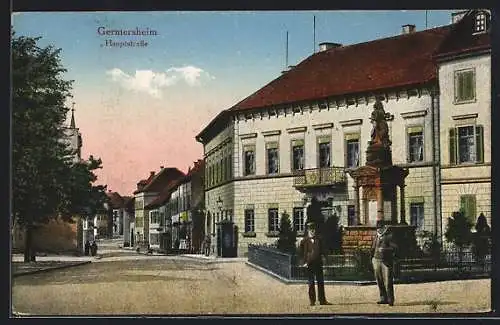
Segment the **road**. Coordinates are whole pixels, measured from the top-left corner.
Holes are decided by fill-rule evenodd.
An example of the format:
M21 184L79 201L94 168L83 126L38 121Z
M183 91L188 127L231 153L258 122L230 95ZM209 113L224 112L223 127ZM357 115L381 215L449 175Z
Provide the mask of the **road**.
M99 260L83 266L13 278L12 300L15 311L32 315L131 315L206 314L232 314L337 313L466 312L486 312L490 310L490 280L473 280L399 285L395 286L396 303L394 307L377 305L378 292L376 286L326 285L327 298L334 304L330 306L309 306L306 285L287 285L241 262L217 263L197 260L184 257L139 255L131 251L125 252L111 249Z

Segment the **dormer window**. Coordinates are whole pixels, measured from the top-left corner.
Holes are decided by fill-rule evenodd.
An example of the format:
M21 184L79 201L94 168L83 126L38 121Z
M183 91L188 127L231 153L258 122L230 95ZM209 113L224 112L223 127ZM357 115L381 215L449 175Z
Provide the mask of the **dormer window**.
M489 18L487 13L485 12L480 12L476 14L475 19L475 28L474 32L477 33L479 33L487 31L489 22Z

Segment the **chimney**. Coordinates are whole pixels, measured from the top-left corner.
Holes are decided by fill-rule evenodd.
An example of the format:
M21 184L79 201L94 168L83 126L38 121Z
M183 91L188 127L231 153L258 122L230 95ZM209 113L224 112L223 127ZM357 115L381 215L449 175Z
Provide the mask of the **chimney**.
M416 30L416 26L412 24L407 24L402 26L402 33L403 35L406 34L414 33Z
M164 166L160 166L161 171L163 168L164 170Z
M150 171L150 177L154 176L155 175L155 171Z
M467 12L467 10L457 10L451 13L451 22L452 24L456 23L462 19Z
M323 43L319 43L319 51L321 52L334 48L340 47L343 45L339 43L325 42L321 42Z

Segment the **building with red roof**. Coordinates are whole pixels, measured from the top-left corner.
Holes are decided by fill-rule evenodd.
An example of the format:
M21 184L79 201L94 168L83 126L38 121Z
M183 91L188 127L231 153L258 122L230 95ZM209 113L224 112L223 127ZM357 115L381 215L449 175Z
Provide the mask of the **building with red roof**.
M354 202L354 182L345 171L364 165L366 148L372 132L370 117L375 101L381 98L384 110L392 115L388 124L394 164L409 169L405 188L395 198L386 198L385 218L391 220L396 214L399 220L413 224L419 232L429 231L441 239L450 212L463 208L471 219L475 220L481 211L490 219L491 208L490 197L491 180L490 167L491 55L490 14L489 10L470 10L454 14L450 25L419 31L412 25L404 25L400 35L349 45L322 43L319 50L243 100L220 112L195 138L204 145L205 172L205 202L208 225L207 232L212 234L215 243L216 224L225 219L232 220L238 228L238 255L244 255L250 242L274 242L277 238L280 215L288 213L298 234L304 233L305 209L312 196L323 202L325 219L335 214L343 225L351 226L356 219L364 225L374 225L376 214L373 193L361 193L361 202Z

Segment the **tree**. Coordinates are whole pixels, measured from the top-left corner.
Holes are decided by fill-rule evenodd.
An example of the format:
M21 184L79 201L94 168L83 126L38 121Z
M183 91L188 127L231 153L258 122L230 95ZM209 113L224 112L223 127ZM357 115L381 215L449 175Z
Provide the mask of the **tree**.
M296 231L292 227L292 225L289 216L286 212L283 212L281 216L280 223L279 234L279 238L277 244L277 248L282 251L286 252L295 253L296 249Z
M35 254L32 245L33 230L53 218L60 217L65 221L71 221L73 213L79 213L89 197L101 200L101 188L88 187L97 178L91 171L101 165L100 160L77 163L73 162L75 151L71 150L67 138L65 124L68 108L65 104L70 95L72 81L63 80L62 74L67 70L61 65L60 53L61 49L55 49L52 45L42 48L37 45L40 38L17 37L13 31L12 36L12 167L12 216L17 224L25 230L25 243L24 262L35 261Z
M452 217L448 218L448 222L445 233L445 238L450 242L454 243L458 247L459 251L459 266L461 265L463 252L463 248L471 243L472 239L471 227L473 226L473 223L467 218L462 210L452 213Z

